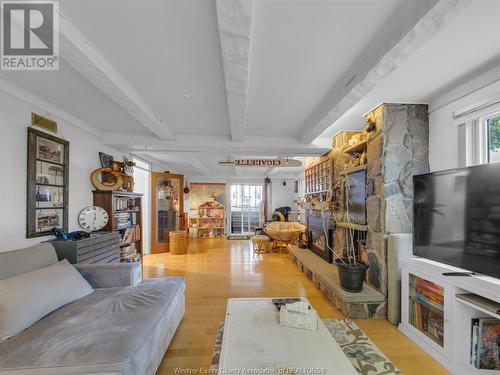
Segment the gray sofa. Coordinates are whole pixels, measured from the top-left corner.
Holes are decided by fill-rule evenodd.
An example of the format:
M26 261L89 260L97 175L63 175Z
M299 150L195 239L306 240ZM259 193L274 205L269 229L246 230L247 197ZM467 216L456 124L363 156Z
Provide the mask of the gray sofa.
M29 328L5 341L0 341L0 374L125 374L130 375L155 373L170 342L184 314L184 294L185 286L183 278L162 278L140 282L141 265L121 263L106 265L74 265L92 286L94 292L49 314ZM26 249L0 253L0 280L36 270L58 262L54 248L47 242Z

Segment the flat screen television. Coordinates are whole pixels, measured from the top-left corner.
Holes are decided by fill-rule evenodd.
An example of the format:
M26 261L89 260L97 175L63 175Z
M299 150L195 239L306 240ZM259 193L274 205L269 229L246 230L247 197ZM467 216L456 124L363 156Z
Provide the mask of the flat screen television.
M351 222L359 224L366 224L366 170L362 170L347 174L348 180L349 191L347 195L349 202L349 218Z
M498 278L500 278L500 163L494 163L471 167L413 176L414 191L413 210L414 214L413 227L413 253L418 256Z

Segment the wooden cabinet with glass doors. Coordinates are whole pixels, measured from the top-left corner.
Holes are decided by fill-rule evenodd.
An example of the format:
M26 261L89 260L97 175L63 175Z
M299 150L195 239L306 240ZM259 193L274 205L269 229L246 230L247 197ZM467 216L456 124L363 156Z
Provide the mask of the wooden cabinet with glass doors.
M151 172L151 252L156 253L169 251L169 232L184 229L183 214L184 211L183 206L184 201L183 192L184 181L183 175L160 172Z

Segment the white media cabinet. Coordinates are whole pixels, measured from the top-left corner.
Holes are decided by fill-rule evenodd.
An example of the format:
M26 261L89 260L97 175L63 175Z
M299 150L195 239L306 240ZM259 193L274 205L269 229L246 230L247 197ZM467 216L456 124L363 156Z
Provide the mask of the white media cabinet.
M446 272L468 272L462 269L418 257L412 257L401 264L401 288L402 292L401 299L402 309L399 330L433 357L454 374L473 375L500 374L500 371L476 369L470 362L471 340L471 322L472 318L489 317L500 319L500 315L488 309L471 302L461 299L456 295L465 294L474 294L500 304L500 279L484 276L442 276ZM444 292L443 318L443 341L442 345L428 335L420 331L410 323L410 308L412 308L410 300L410 281L416 277L427 280L442 287Z

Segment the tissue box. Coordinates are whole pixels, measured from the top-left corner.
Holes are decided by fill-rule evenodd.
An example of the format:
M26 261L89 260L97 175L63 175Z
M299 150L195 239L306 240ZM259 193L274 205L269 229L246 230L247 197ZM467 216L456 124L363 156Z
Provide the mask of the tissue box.
M297 303L287 304L282 306L279 312L279 325L295 328L313 331L317 331L318 327L318 317L316 311L311 308L307 303L303 302L295 302Z

